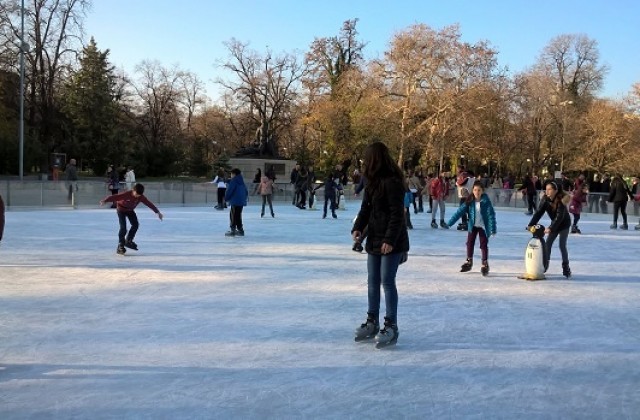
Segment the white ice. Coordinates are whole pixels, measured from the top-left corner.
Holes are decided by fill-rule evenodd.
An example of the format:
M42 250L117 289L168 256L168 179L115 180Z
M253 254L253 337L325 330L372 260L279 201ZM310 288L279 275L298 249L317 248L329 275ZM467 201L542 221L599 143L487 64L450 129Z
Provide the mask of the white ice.
M244 208L245 238L225 238L229 213L208 208L165 207L163 223L142 205L138 209L141 225L136 241L141 250L116 256L117 219L112 209L8 211L4 242L0 248L0 419L42 418L165 418L352 418L356 419L427 418L527 419L532 418L640 418L640 232L632 230L638 219L630 215L631 231L610 230L611 215L583 215L582 233L568 239L573 279L563 279L556 244L547 281L529 282L516 278L524 269L524 251L530 235L523 229L530 218L520 211L498 210L498 235L490 240L490 276L479 274L479 249L476 243L476 265L471 273L458 273L465 256L465 232L429 228L429 214L413 214L410 258L398 272L400 338L396 347L377 351L372 343L354 343L352 330L364 320L367 308L366 255L352 252L349 230L358 205L352 200L336 219L321 220L321 211L300 210L286 203L275 205L276 218L260 218L256 203Z

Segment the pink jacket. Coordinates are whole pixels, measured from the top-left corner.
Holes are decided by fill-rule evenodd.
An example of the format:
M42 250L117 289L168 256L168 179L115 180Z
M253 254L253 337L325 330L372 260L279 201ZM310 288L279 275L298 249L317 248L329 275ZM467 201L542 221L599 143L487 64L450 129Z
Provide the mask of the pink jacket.
M258 188L258 192L262 195L271 195L273 192L273 180L272 180L266 176L262 176L261 181Z
M569 204L569 212L572 214L581 214L582 207L584 202L585 204L587 200L587 194L581 189L576 189L573 193L571 200Z

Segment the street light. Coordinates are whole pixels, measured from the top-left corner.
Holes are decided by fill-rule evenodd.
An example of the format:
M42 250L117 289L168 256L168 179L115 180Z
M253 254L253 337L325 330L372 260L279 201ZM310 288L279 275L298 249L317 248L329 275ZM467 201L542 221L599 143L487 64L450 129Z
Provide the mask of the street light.
M568 100L567 100L560 102L558 105L563 107L562 133L562 141L561 156L560 171L562 174L564 166L565 144L566 122L566 106L568 105L572 105L574 101Z
M21 1L21 24L20 47L20 96L19 119L19 178L22 182L24 171L24 94L24 57L25 53L29 48L28 44L25 43L24 38L24 17L25 11L24 4L24 0Z

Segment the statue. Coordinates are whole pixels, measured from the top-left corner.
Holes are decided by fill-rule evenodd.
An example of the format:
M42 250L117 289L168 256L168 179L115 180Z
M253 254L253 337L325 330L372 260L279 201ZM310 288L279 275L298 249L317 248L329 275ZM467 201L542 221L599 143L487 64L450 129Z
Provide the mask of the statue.
M278 157L275 139L275 135L268 135L268 124L265 120L256 130L254 140L250 146L241 148L236 152L236 156L246 156L269 157Z

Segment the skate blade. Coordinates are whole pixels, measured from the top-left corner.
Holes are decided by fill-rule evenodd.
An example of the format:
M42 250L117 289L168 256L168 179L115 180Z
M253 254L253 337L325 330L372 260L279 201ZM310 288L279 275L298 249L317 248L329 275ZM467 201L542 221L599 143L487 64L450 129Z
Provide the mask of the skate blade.
M361 342L370 341L374 339L375 337L375 335L371 336L363 337L355 337L355 342Z
M381 343L381 342L376 343L376 349L381 349L394 346L396 345L397 341L393 341Z

